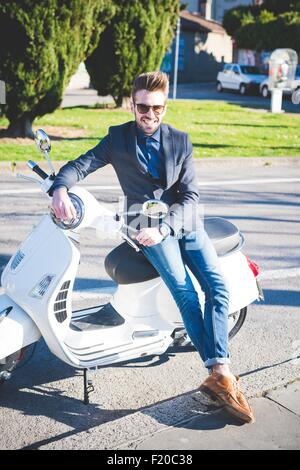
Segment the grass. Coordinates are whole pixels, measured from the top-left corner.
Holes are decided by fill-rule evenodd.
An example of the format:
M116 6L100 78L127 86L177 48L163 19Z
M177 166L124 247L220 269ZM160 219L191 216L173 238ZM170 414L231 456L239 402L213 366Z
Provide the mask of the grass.
M210 101L180 100L175 102L169 101L167 114L164 121L181 130L188 132L194 147L194 154L195 158L206 157L257 157L300 156L300 134L299 130L300 114L272 114L243 108L238 105ZM53 113L36 120L33 125L34 129L42 128L52 136L53 134L51 156L53 160L67 160L75 158L97 144L100 139L106 135L109 126L120 124L132 119L131 113L121 109L100 109L89 107L76 107L74 108L60 109ZM10 139L0 138L0 161L12 161L32 159L38 160L39 156L33 141L21 139ZM0 127L6 127L8 123L6 119L0 117Z

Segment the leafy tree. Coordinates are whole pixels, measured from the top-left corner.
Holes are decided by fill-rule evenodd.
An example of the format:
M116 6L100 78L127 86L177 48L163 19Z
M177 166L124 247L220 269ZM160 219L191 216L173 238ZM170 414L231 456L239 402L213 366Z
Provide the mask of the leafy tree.
M172 40L179 10L179 0L149 0L145 2L138 0L118 0L116 13L112 21L101 36L101 41L90 57L85 62L93 85L100 95L112 94L117 106L126 103L131 91L132 83L135 77L140 73L159 69L166 50Z
M287 12L292 11L300 11L300 0L265 0L262 7L265 9L274 13L277 15Z
M246 23L248 24L255 21L255 17L259 15L259 6L240 6L226 11L226 12L223 18L223 25L229 35L234 37L236 33L242 25Z
M12 1L2 0L0 4L0 79L6 81L7 103L2 110L9 120L8 133L13 136L33 136L32 123L35 118L54 111L61 103L63 92L71 77L76 71L79 65L98 43L100 34L113 14L113 4L104 0L26 0L18 0Z
M277 16L278 17L266 15L266 11L262 13L258 20L250 24L244 25L240 28L236 34L236 40L239 48L250 48L258 51L267 50L273 50L277 48L291 48L299 52L300 38L300 14L296 12L287 12Z
M300 0L288 0L284 2L281 0L266 0L261 6L251 7L240 7L229 10L224 17L223 24L228 33L234 37L239 48L248 48L258 50L272 50L278 48L292 48L299 52L300 44Z

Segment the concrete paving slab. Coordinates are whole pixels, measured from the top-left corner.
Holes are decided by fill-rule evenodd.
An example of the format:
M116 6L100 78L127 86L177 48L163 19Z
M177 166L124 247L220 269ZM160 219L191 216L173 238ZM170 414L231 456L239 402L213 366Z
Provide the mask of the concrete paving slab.
M158 433L131 447L137 450L284 450L295 450L300 448L300 419L296 415L277 404L264 398L251 400L251 404L257 415L257 420L255 424L240 424L233 418L229 417L227 413L222 410L212 415L208 414L202 415ZM287 393L290 397L290 391L281 393Z
M277 403L286 408L300 417L300 381L297 381L288 385L282 389L278 389L268 392L265 396L271 400Z

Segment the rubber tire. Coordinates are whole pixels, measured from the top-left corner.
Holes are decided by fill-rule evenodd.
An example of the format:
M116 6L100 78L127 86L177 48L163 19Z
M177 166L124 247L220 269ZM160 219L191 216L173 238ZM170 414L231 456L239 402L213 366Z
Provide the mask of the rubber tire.
M228 336L229 341L231 341L234 336L239 332L243 325L245 321L247 314L247 307L245 307L236 312L239 316L237 321L232 329L229 331ZM186 347L191 348L191 350L196 350L196 349L193 344L189 341L190 342L185 345L181 347L186 348ZM177 342L176 346L181 346L180 343L180 339L179 342ZM185 337L186 335L186 331L184 335Z
M267 85L263 86L261 93L262 97L266 99L269 98L270 94L270 93L267 86L265 86Z
M245 321L247 314L247 307L242 308L244 309L239 310L238 316L239 315L238 319L234 326L229 332L229 341L237 334L243 325Z
M220 94L223 90L223 86L222 88L221 82L217 82L217 90Z
M247 91L247 88L245 84L241 84L239 89L239 93L243 96L245 96Z

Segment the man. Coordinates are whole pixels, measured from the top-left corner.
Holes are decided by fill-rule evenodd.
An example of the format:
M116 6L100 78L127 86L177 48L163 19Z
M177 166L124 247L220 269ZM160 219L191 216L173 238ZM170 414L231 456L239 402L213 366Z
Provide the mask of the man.
M166 110L166 103L168 95L168 78L163 72L150 72L137 76L133 85L131 107L135 120L119 126L110 127L109 132L96 147L62 167L50 191L53 196L52 206L57 218L68 219L75 217L76 213L66 191L87 175L109 163L114 167L127 200L128 208L152 198L160 199L168 203L170 210L158 227L142 227L136 236L136 240L140 245L144 254L159 273L174 297L182 316L184 324L190 338L200 355L210 374L200 387L201 391L224 405L226 410L246 422L254 422L254 415L240 387L239 378L231 374L229 367L228 338L228 292L221 274L218 260L215 250L202 226L197 225L193 216L199 200L198 186L192 154L192 147L188 135L162 123ZM198 297L187 270L186 265L192 271L205 293L205 309L202 313Z

